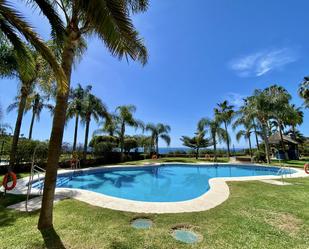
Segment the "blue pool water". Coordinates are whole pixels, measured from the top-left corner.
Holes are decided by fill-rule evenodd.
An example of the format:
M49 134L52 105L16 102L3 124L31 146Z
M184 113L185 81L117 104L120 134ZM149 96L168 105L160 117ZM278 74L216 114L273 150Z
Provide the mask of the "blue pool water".
M280 168L272 167L261 167L238 165L174 165L153 166L127 168L102 169L86 172L75 172L75 175L58 176L57 183L57 187L62 188L72 188L83 189L96 192L115 197L133 200L152 202L171 202L189 200L200 196L209 190L209 179L216 177L231 177L248 176L277 175ZM291 173L286 171L279 172L284 174ZM39 187L37 182L36 186L33 187Z

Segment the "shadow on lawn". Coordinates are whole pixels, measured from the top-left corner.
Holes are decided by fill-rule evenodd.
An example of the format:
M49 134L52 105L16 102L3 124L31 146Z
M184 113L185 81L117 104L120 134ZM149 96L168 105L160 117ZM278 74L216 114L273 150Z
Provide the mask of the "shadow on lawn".
M61 239L57 233L54 229L55 228L51 228L51 229L42 230L41 233L44 240L44 241L46 248L51 249L66 249L61 240Z

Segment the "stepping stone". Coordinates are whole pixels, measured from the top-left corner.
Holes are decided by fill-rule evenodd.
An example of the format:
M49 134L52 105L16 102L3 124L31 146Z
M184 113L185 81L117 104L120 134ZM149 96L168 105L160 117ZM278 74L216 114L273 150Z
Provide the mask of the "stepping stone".
M262 182L274 185L278 185L282 186L289 185L293 185L293 184L283 181L283 182L280 180L274 180L268 179L270 180L259 180Z
M30 212L35 211L40 209L41 207L42 196L40 196L28 200L28 211ZM25 207L26 201L23 201L9 206L7 208L16 210L17 211L27 212ZM68 198L64 196L55 196L54 200L54 204L55 203L59 201Z

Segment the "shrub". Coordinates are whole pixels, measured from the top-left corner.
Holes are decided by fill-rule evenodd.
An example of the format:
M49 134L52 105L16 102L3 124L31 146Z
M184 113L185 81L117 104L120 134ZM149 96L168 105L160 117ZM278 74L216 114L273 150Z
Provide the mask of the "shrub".
M254 153L253 157L253 161L256 162L267 162L266 159L266 155L264 151L260 150L256 150Z
M42 164L42 163L46 162L48 153L48 142L43 142L31 140L27 140L25 139L19 141L17 151L16 157L16 161L17 163L26 162L30 162L34 159L36 163Z

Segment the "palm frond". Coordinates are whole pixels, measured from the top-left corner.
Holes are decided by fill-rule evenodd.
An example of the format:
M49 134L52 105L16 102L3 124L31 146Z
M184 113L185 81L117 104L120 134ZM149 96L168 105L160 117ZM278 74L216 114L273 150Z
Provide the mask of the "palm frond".
M5 0L0 0L0 13L6 20L10 25L19 31L35 48L42 56L46 61L48 61L54 72L56 78L59 85L59 89L63 92L67 90L67 80L65 75L61 67L58 63L54 55L50 50L39 37L36 32L34 32L30 25L25 21L21 14L9 6ZM9 38L11 42L12 39ZM2 26L1 24L1 28L3 28Z

